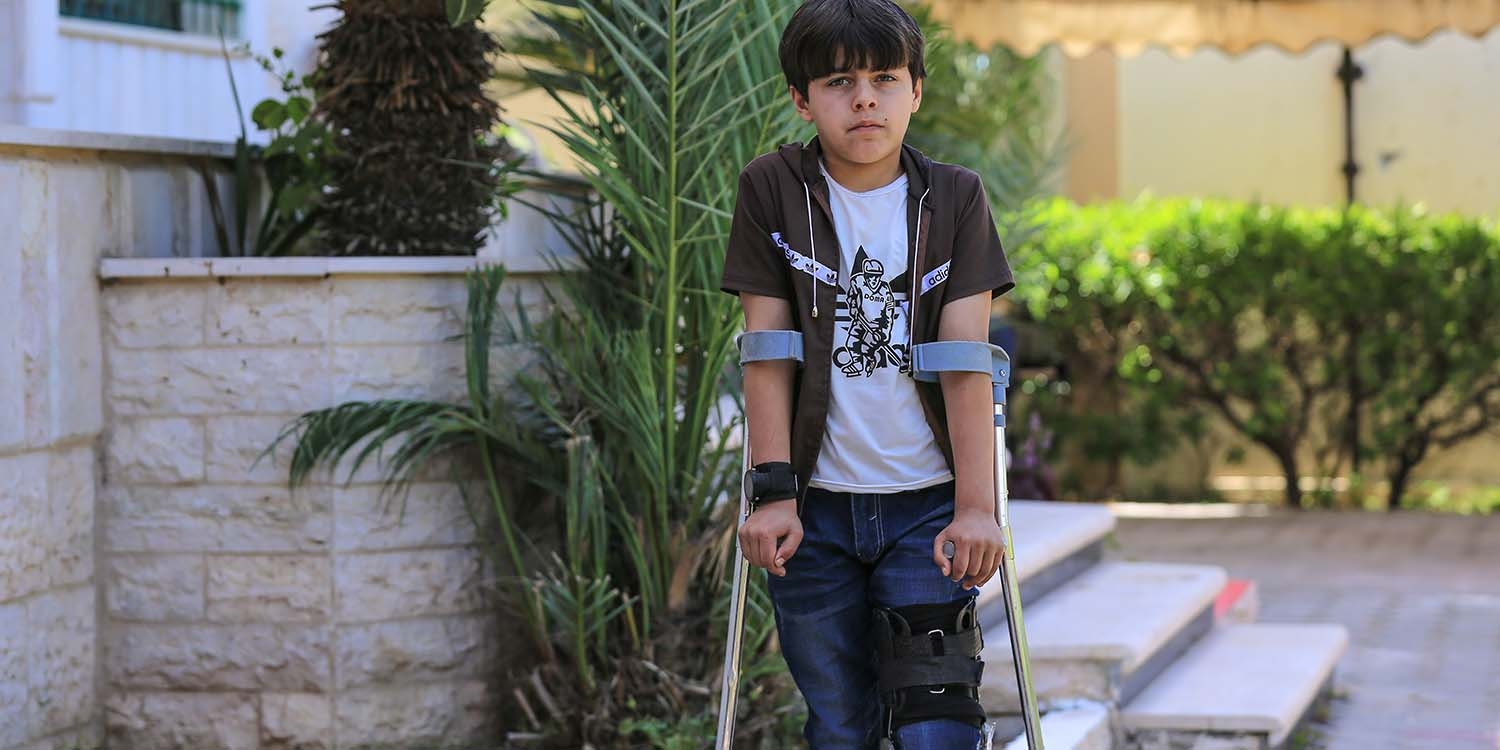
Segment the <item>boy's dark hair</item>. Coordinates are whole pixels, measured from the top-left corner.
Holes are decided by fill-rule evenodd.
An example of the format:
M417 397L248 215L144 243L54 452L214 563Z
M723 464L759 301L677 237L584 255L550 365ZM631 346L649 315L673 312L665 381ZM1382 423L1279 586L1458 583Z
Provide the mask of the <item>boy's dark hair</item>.
M887 70L906 65L914 84L926 76L923 33L914 18L893 0L806 0L794 14L783 32L779 50L780 63L788 84L807 97L809 81L835 73L856 69Z

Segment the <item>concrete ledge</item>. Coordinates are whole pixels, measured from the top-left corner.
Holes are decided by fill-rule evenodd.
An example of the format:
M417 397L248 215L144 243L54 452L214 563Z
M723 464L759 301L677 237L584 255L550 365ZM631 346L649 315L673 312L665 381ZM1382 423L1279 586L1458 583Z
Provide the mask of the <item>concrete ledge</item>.
M496 264L496 260L469 256L445 257L348 257L222 258L105 258L100 261L99 277L106 280L185 278L318 278L341 275L459 275L483 266Z
M1025 500L1011 500L1009 505L1018 581L1021 586L1023 606L1040 598L1095 564L1101 558L1103 541L1115 527L1115 519L1107 508L1094 504ZM1003 607L1003 585L995 578L981 589L978 606L980 610Z
M1210 606L1227 578L1223 569L1207 566L1133 562L1110 562L1097 567L1026 611L1028 624L1036 629L1028 632L1032 656L1037 659L1096 659L1119 660L1124 673L1129 673L1187 623Z
M1171 503L1149 502L1111 502L1104 505L1118 518L1141 519L1168 519L1175 520L1240 518L1247 517L1268 517L1275 513L1276 509L1264 503Z
M1113 703L1124 699L1202 635L1211 623L1210 608L1226 577L1223 570L1212 566L1112 562L1100 564L1024 610L1035 691L1042 705L1081 699ZM984 703L991 711L1007 713L1019 708L1003 606L980 611L986 630ZM1144 668L1141 679L1131 679Z
M65 130L43 129L0 124L0 152L13 147L51 149L138 153L191 157L204 157L232 159L234 155L234 144L227 142L203 141Z
M1023 582L1080 549L1107 536L1115 528L1115 519L1107 508L1093 504L1021 500L1009 502L1018 578ZM999 596L999 586L991 584L990 588Z
M1129 733L1168 732L1238 733L1265 736L1265 747L1279 747L1329 684L1335 665L1349 643L1347 630L1341 625L1311 625L1255 624L1227 626L1217 629L1175 663L1120 712L1123 725Z
M1047 750L1112 750L1112 737L1109 708L1101 704L1082 702L1076 705L1054 708L1041 716L1041 733ZM1004 750L1029 750L1023 728L1020 734L1007 733L1012 739L1004 745Z

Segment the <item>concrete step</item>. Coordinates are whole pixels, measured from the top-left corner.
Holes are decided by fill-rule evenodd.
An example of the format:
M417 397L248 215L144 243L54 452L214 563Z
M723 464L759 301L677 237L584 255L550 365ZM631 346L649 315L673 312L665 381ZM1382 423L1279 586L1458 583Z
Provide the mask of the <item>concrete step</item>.
M1128 700L1213 626L1213 603L1228 578L1222 569L1211 566L1139 562L1103 562L1034 603L1022 603L1031 660L1033 683L1040 707L1073 700L1092 700L1115 706ZM1018 713L1019 699L1002 601L979 612L985 631L983 702L992 714Z
M1109 707L1096 703L1080 702L1073 705L1056 707L1041 716L1041 733L1045 750L1112 750L1113 742ZM1000 730L1012 738L1003 745L1004 750L1030 750L1022 727L1013 723ZM996 746L1001 746L997 739Z
M1162 750L1208 746L1230 750L1270 750L1281 748L1331 686L1334 667L1348 645L1348 631L1341 625L1305 624L1243 624L1222 626L1214 630L1167 669L1119 713L1128 748L1135 750Z
M1106 506L1092 504L1025 500L1012 500L1008 504L1017 571L1023 603L1039 600L1046 594L1101 561L1105 540L1114 529L1115 517ZM981 588L979 604L981 609L1003 601L1003 587L997 576Z

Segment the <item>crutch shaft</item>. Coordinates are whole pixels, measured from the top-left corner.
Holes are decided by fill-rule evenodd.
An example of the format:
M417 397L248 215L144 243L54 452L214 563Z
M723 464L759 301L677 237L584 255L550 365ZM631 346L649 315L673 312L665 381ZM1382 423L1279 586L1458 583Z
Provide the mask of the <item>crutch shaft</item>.
M726 653L722 676L721 697L715 746L715 750L731 750L733 742L741 662L741 640L743 632L745 604L749 563L741 548L738 531L738 526L743 524L747 516L748 499L742 491L740 495L734 554L735 564L726 637ZM749 437L747 433L745 437L742 464L746 472L750 467Z
M1040 728L1040 718L1031 675L1029 652L1025 632L1020 589L1014 554L1014 546L1008 511L1008 490L1006 453L1004 435L1004 402L998 392L995 407L995 480L996 518L1002 532L1004 548L1000 564L1000 573L1015 673L1025 734L1029 750L1043 750L1043 740Z
M1001 561L1002 592L1006 603L1007 626L1010 638L1014 668L1020 698L1022 718L1029 750L1043 750L1043 741L1039 725L1040 719L1031 674L1028 645L1026 640L1020 593L1012 547L1012 537L1010 529L1006 526L1003 530L1006 548Z

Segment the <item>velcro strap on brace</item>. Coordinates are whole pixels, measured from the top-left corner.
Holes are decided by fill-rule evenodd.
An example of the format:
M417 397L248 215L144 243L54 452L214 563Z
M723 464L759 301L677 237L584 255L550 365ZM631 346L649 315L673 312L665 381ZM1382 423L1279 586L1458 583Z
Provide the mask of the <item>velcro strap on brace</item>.
M977 684L982 678L983 664L972 657L958 654L948 654L941 656L907 657L888 663L883 663L879 671L879 691L889 692L907 688L956 684Z
M976 628L955 634L891 634L890 639L891 654L899 658L913 655L924 656L937 653L962 655L972 659L980 655L983 645L981 632ZM940 648L933 641L941 638Z

